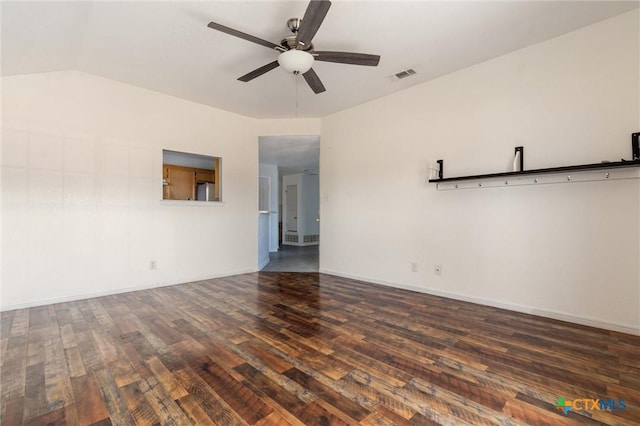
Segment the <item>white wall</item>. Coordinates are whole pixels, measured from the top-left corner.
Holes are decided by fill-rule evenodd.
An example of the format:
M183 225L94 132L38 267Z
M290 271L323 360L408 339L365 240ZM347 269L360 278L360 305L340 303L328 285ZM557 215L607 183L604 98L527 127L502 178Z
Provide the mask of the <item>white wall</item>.
M636 11L474 66L393 95L324 118L322 122L321 173L321 271L471 300L640 334L640 188L638 180L596 182L437 192L435 185L426 183L429 165L442 157L447 177L509 170L515 145L525 145L525 167L531 169L631 158L630 133L640 130L639 18ZM442 265L442 276L433 275L435 264ZM410 262L418 262L418 272L411 272Z
M256 270L257 234L258 121L179 99L78 72L55 72L2 78L2 286L0 308L5 309L147 287ZM222 157L223 203L162 202L161 170L162 148ZM157 261L157 270L149 270L151 260Z
M317 118L295 118L293 119L263 119L257 120L257 134L261 136L276 136L291 135L295 136L302 135L319 135L321 132L321 119Z
M270 262L269 251L269 213L259 213L258 216L258 269L262 269Z
M261 163L259 166L259 175L262 177L268 177L270 181L270 215L269 213L268 251L273 252L278 252L278 222L279 216L278 193L279 181L278 166Z

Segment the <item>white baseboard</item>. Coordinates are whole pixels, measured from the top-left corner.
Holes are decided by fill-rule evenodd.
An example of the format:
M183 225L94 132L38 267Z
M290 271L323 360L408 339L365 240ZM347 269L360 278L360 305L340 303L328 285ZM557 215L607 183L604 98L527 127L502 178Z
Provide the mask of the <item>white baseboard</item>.
M258 270L262 270L265 267L270 263L270 259L269 257L265 257L267 258L261 260L258 266Z
M0 312L22 309L54 304L106 296L156 288L158 288L187 283L237 275L248 273L257 272L255 269L249 269L245 270L239 270L226 273L207 276L190 277L178 282L160 282L149 285L124 287L115 289L64 296L37 300L14 304L4 305L0 305Z
M282 245L295 246L301 247L308 246L319 246L320 244L320 242L315 242L299 243L287 242L283 242Z
M369 282L382 285L469 302L558 320L640 336L640 327L633 326L586 317L573 315L551 310L542 309L516 304L491 300L438 290L413 286L389 281L381 280L371 277L352 274L321 268L318 272L326 274ZM246 269L208 276L193 277L177 282L166 282L149 285L126 287L101 291L37 300L0 306L0 312L86 299L174 285L248 273L258 272L254 269Z
M357 275L320 268L319 272L326 274L369 282L376 284L413 291L468 302L504 309L573 323L588 326L640 336L640 327L601 320L587 317L572 315L552 310L541 309L507 302L497 301L433 289L414 286L389 281L381 280L371 277Z

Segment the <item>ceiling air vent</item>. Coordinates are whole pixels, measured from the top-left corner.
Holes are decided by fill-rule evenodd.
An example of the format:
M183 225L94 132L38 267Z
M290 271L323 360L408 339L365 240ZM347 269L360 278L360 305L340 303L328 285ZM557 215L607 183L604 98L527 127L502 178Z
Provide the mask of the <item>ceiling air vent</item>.
M393 78L397 80L403 79L411 76L416 74L416 72L413 68L409 68L409 69L404 70L397 73L393 75Z

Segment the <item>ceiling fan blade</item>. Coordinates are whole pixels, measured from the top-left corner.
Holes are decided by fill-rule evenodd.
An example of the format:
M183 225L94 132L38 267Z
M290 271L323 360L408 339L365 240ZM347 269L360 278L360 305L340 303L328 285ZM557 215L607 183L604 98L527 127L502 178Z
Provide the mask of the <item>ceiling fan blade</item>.
M276 69L279 65L277 60L256 69L238 78L239 81L248 82L255 78L260 76L271 70Z
M296 48L299 50L309 46L313 38L317 32L325 17L331 5L330 0L311 0L306 10L301 22L300 27L296 35Z
M326 89L322 83L318 76L313 69L308 69L310 70L303 74L304 79L314 92L316 94L326 91Z
M375 55L358 53L348 52L324 51L318 51L312 53L316 61L321 61L368 66L378 66L380 59L380 55Z
M272 49L276 49L280 46L268 41L259 38L242 32L225 26L214 22L209 22L208 27L248 41L259 44Z

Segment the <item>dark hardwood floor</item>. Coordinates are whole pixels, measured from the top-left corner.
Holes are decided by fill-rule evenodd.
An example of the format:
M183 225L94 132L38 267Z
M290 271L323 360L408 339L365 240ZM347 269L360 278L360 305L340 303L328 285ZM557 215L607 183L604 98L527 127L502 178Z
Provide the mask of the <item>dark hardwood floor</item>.
M632 425L640 422L640 337L596 329L478 305L314 273L257 273L1 313L1 425L208 425L326 425L330 424L397 425L498 425L521 424L546 425ZM615 400L617 410L601 410L581 399ZM556 408L559 396L575 404L566 414Z

